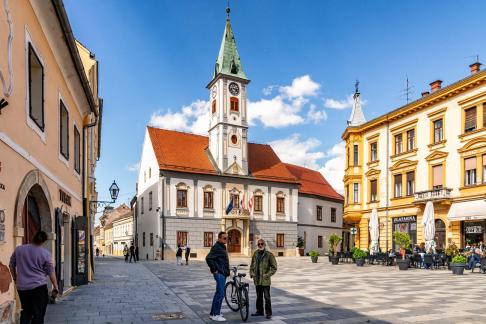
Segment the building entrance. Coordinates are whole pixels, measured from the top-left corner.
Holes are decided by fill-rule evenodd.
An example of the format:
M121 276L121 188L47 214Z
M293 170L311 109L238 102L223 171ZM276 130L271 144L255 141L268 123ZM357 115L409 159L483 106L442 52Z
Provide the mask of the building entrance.
M231 229L233 230L228 231L228 252L231 253L241 253L241 232L235 229Z

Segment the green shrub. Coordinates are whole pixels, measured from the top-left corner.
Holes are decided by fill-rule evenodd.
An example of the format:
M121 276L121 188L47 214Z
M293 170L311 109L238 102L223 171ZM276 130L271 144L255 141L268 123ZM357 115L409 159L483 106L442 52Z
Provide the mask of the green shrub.
M398 232L394 232L393 236L394 238L395 243L403 250L408 249L411 243L411 239L408 233Z
M452 258L452 263L461 263L465 264L467 261L466 257L463 255L457 255Z
M312 250L307 254L311 257L316 257L320 255L318 251L314 250Z
M360 249L355 249L353 253L353 258L356 260L361 259L365 259L367 256L367 252Z
M304 239L300 236L299 235L297 239L297 243L296 247L299 248L303 248L304 246Z
M338 246L342 239L341 237L335 234L333 234L329 237L328 242L330 250L330 252L333 256L335 254Z

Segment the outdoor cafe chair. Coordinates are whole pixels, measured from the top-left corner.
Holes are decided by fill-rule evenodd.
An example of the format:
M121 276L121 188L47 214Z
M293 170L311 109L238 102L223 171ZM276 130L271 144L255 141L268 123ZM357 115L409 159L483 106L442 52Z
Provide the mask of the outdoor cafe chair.
M430 254L425 254L424 257L424 261L423 261L425 269L426 268L433 269L434 265L434 263L433 256Z

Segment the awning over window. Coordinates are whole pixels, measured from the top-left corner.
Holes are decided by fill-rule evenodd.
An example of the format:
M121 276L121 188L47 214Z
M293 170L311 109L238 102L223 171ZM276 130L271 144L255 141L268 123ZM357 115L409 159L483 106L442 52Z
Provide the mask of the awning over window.
M449 211L448 215L448 219L453 221L468 220L482 219L486 219L486 202L483 198L479 200L465 202L453 203Z

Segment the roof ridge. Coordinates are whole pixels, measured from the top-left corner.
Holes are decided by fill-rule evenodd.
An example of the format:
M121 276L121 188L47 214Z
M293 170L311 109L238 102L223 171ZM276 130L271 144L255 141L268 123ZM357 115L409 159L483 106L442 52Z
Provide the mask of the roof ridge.
M179 133L199 137L209 138L210 137L205 135L199 134L198 134L186 131L176 130L164 128L156 127L149 125L145 126L148 128L150 128L156 130L166 131L171 132Z

